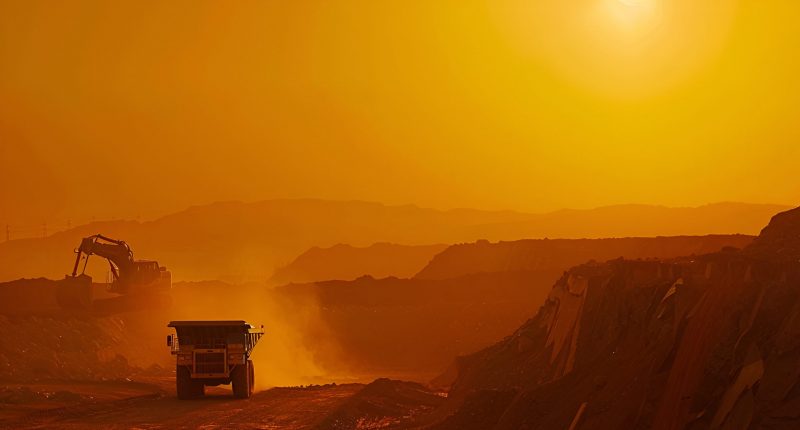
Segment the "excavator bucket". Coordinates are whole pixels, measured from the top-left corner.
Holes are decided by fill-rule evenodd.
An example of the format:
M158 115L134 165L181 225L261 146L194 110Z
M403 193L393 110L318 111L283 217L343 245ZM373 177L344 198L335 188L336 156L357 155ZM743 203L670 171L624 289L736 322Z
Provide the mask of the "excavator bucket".
M56 285L56 298L58 303L62 308L69 309L88 309L92 303L92 278L84 274L76 276L67 276Z

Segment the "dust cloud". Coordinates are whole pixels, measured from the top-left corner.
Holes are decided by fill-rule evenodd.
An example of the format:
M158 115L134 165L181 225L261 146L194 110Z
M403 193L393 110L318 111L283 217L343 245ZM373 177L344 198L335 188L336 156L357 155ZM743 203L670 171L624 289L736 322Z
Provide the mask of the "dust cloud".
M262 284L248 284L236 285L213 281L214 282L178 283L173 289L173 305L169 312L169 320L244 320L258 327L263 326L264 334L251 356L256 370L256 389L261 390L276 386L290 386L324 382L329 382L326 370L318 364L318 354L329 353L335 356L337 348L333 337L322 320L318 300L312 296L306 296L301 300L284 300ZM313 338L320 340L310 349L306 341ZM325 361L330 362L332 357L326 356Z

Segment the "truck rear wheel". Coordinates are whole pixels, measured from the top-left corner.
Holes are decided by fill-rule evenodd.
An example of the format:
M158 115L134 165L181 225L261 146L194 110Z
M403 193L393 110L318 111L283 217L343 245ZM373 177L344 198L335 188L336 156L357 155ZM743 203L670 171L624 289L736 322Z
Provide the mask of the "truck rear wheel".
M248 367L249 389L249 390L251 396L254 391L254 366L252 360L248 360L247 363Z
M249 398L250 394L252 393L250 373L251 373L249 369L252 367L248 359L248 364L242 365L237 365L233 370L231 377L234 396L238 398Z
M191 376L188 368L184 366L176 366L176 387L177 395L179 399L188 399L192 398Z
M178 398L183 400L201 397L204 395L204 384L200 381L194 380L191 378L191 374L189 368L185 366L176 366L176 389Z

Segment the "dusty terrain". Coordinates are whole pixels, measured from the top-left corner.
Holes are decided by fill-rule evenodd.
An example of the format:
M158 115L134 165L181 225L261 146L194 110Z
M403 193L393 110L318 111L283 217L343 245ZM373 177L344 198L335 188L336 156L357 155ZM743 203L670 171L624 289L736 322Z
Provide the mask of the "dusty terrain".
M456 356L471 354L507 336L528 319L544 301L554 282L573 264L611 256L634 258L670 257L745 245L753 241L751 236L718 236L584 240L557 240L462 244L449 247L412 279L362 277L351 281L326 281L269 288L265 283L234 284L216 281L174 283L168 308L145 303L146 312L115 312L114 300L99 283L94 286L95 297L104 300L103 312L89 314L63 311L54 300L55 280L33 279L0 283L0 326L7 335L0 339L0 375L35 373L58 379L70 373L91 376L101 363L106 370L172 365L163 345L166 322L173 319L244 318L267 326L268 340L259 347L258 357L270 357L263 365L275 370L262 386L336 382L367 382L380 377L427 381L446 370ZM42 351L35 358L19 352L24 349Z
M384 428L486 429L565 428L575 421L583 428L718 427L744 428L752 422L790 429L800 417L796 384L798 364L797 296L800 214L778 215L760 237L722 236L584 241L567 241L526 241L493 244L481 242L450 247L421 272L434 279L362 278L351 281L328 281L268 288L265 283L232 284L216 281L175 283L166 305L134 312L64 311L52 301L53 280L35 279L0 284L0 405L0 428L98 427L132 428L215 427L351 429ZM245 319L266 324L267 336L255 352L257 394L249 401L235 401L224 388L212 389L208 399L178 403L174 393L173 361L163 344L169 319ZM636 259L586 263L562 272L571 261L621 254ZM431 384L386 380L381 375ZM711 254L674 257L680 252ZM101 284L94 287L103 299ZM323 384L304 388L288 386Z
M230 391L222 388L209 389L206 398L194 401L179 401L175 396L172 378L151 378L141 382L116 381L87 383L51 382L28 385L5 385L4 391L0 393L0 428L116 428L123 429L200 428L309 429L364 387L356 384L310 388L276 388L256 393L252 398L244 401L231 398Z
M431 391L420 384L382 379L366 385L352 384L273 388L258 392L246 400L234 399L226 386L207 388L205 398L191 401L181 401L176 398L173 377L161 376L127 380L85 382L63 381L44 381L33 384L5 384L0 392L0 428L28 428L32 429L59 428L109 428L130 429L203 428L290 429L354 429L405 428L416 425L445 400L442 394Z

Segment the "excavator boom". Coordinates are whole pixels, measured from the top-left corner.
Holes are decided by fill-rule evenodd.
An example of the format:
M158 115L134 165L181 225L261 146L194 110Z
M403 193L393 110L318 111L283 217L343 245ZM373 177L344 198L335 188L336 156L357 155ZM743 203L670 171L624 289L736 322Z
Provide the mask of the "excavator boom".
M85 255L87 263L89 255L97 255L105 258L109 261L114 278L118 278L120 268L129 268L134 262L133 253L129 246L123 241L112 239L99 234L83 238L79 247L76 251L76 259L72 273L73 277L77 276L79 266L81 258ZM85 262L84 271L86 266Z

